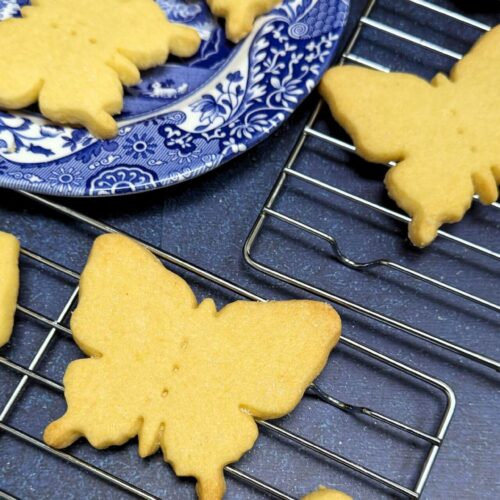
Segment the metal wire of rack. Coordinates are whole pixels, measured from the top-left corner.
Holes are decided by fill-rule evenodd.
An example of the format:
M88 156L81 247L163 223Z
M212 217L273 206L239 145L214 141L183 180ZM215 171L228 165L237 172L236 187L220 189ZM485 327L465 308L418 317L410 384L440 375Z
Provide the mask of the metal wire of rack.
M350 143L322 132L314 128L324 104L321 98L304 127L283 169L265 203L246 241L244 251L245 259L250 266L265 274L370 318L380 321L393 328L450 351L496 371L500 371L500 361L457 344L376 311L298 278L267 265L255 258L253 252L257 241L269 219L275 220L297 229L327 243L333 256L344 266L360 271L377 268L388 268L485 307L496 312L500 312L500 305L459 288L446 283L441 280L389 259L380 259L364 262L357 261L351 258L341 250L336 239L331 235L284 213L275 207L288 182L293 179L371 210L406 224L411 221L409 217L386 207L299 171L298 166L299 160L308 140L315 138L350 154L356 154L356 148ZM415 46L448 57L455 61L462 59L462 54L373 19L371 15L380 0L370 0L341 58L340 65L349 62L380 71L389 72L390 68L377 62L356 54L355 50L364 29L369 28L392 37L395 37ZM405 0L399 5L413 4L421 8L475 29L482 33L491 30L490 26L424 0ZM443 230L438 230L438 237L480 254L496 261L500 260L500 253L491 249L449 233ZM491 205L491 210L500 209L500 203L496 202ZM390 168L396 164L392 162L384 166Z
M374 423L380 423L398 430L404 435L416 438L428 447L414 486L406 486L347 458L275 423L259 420L258 425L275 435L303 448L311 451L334 463L339 464L407 498L418 499L421 495L444 439L455 409L456 402L453 390L444 382L393 358L389 357L343 335L341 339L341 344L414 380L418 380L430 389L436 389L445 396L445 410L440 414L436 432L429 433L378 411L344 402L327 393L314 382L306 393L320 401L353 416L362 415ZM29 383L39 384L62 395L63 388L60 383L39 373L38 369L56 335L71 336L71 331L64 324L75 304L79 292L76 284L69 298L56 319L52 319L27 306L18 304L17 313L26 316L50 329L27 367L0 355L0 366L19 375L20 379L4 407L0 409L0 432L8 434L44 452L60 458L122 490L138 497L153 500L156 496L109 472L71 454L50 448L36 436L31 435L9 424L9 417L20 400ZM151 245L144 241L138 240L165 262L189 272L248 300L262 301L266 299L221 277ZM69 208L37 195L21 192L21 194L45 208L51 209L100 232L120 232L113 227ZM250 485L272 497L284 500L295 500L293 496L233 466L226 466L227 474ZM22 256L39 264L45 271L54 271L76 281L80 278L78 273L26 248L22 248ZM0 491L0 495L10 499L13 492Z

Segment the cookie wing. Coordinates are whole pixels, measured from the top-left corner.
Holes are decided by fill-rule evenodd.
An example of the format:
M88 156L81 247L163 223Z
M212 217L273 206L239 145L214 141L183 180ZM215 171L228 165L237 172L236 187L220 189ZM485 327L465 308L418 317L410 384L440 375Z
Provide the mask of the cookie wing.
M427 120L432 104L432 86L424 80L412 75L401 73L385 73L355 66L339 66L327 71L320 84L320 92L328 104L336 120L348 132L361 155L367 160L380 163L400 160L406 157L412 146L413 131L423 120Z
M71 323L74 339L85 354L89 356L113 355L116 342L132 347L134 342L147 343L149 338L138 339L137 332L144 332L144 336L157 334L159 327L166 330L173 329L176 321L186 316L197 304L196 297L187 283L179 276L167 270L159 260L145 248L126 237L116 234L109 234L98 237L95 241L80 281L79 304L72 317ZM163 323L159 324L157 316L161 316Z
M184 280L166 269L156 257L142 246L125 237L113 233L96 238L80 281L79 303L70 321L74 339L83 352L92 358L74 361L69 366L64 376L65 393L68 409L64 416L49 425L44 434L45 441L56 448L67 447L81 436L85 436L94 447L100 448L123 443L137 434L141 436L141 455L152 454L159 447L159 429L165 418L163 393L170 374L177 330L197 305L195 296Z
M24 31L24 23L21 19L15 18L0 22L0 75L0 108L17 109L29 106L37 101L39 92L43 84L43 70L38 66L31 63L42 55L40 44L34 43L26 35Z
M450 73L450 79L455 83L469 84L477 90L479 86L483 85L487 86L494 85L498 88L498 82L500 79L499 73L496 68L500 59L500 26L496 26L495 28L481 36L468 53L459 61L455 64Z
M18 240L13 236L7 233L0 232L0 348L8 342L12 332L16 307L19 284L19 274L18 261L20 248Z
M306 388L319 374L326 363L329 354L338 341L341 329L340 317L330 305L321 302L302 300L261 303L242 301L235 302L223 308L217 316L217 320L220 324L221 332L230 348L229 355L241 360L235 378L240 407L256 418L265 419L278 418L290 412L300 401Z
M223 467L227 464L236 461L252 447L258 435L255 419L273 419L289 414L300 401L307 387L320 373L340 335L340 319L336 312L326 304L309 301L296 301L257 303L239 301L226 306L219 312L208 302L201 303L199 310L208 309L203 336L197 341L193 339L187 349L189 364L185 361L179 364L183 379L184 403L178 401L185 409L183 415L167 420L162 443L167 459L173 466L177 474L194 476L198 482L197 491L201 498L221 498L224 491ZM204 370L195 369L202 363Z

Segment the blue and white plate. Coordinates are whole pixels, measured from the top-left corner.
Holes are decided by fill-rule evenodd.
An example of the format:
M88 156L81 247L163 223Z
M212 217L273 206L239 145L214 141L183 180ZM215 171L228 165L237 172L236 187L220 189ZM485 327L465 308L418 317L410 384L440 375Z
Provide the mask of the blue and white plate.
M127 90L123 114L119 116L120 132L116 138L106 141L98 140L82 129L54 126L34 111L19 113L0 112L0 186L54 195L75 196L94 196L122 194L177 184L211 170L250 148L273 132L312 90L331 61L347 17L349 0L286 0L270 14L259 19L251 36L236 46L226 40L220 24L210 14L203 0L157 0L172 20L194 26L203 37L203 44L197 56L186 61L170 60L168 64L144 73L140 84ZM28 0L0 0L0 19L18 15L20 6L27 4Z

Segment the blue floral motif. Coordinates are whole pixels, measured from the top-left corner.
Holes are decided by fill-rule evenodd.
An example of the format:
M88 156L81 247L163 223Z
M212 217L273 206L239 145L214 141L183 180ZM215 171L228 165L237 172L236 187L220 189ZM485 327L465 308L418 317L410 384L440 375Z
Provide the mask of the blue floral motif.
M62 136L64 148L69 148L72 153L79 148L79 146L85 147L93 142L92 137L82 129L74 129L70 134Z
M136 160L141 159L145 159L154 154L157 148L157 144L153 142L152 138L146 134L141 134L135 133L130 136L126 138L125 142L124 151L126 155L130 156Z
M30 125L28 121L12 114L0 112L0 135L6 136L6 139L1 139L2 148L7 154L15 152L27 152L48 157L55 153L47 147L41 145L46 143L45 139L51 136L56 127L44 126L39 127L39 133L35 136L30 135Z
M270 79L270 84L273 89L269 97L270 101L275 101L276 105L281 105L285 107L289 105L292 106L298 103L299 99L304 93L302 86L302 82L298 79L294 78L290 75L286 75L281 81L277 76Z
M48 178L48 181L58 194L62 194L66 195L70 194L83 183L84 179L80 171L73 166L62 166L55 169Z
M204 95L200 100L192 105L192 109L197 112L201 113L200 120L202 122L207 122L212 123L218 118L224 119L223 117L225 110L224 106L218 104L216 99L211 95Z
M189 163L198 157L197 152L198 148L193 135L185 132L174 125L168 125L160 128L159 131L160 136L164 137L164 144L167 149L167 154L171 160L179 162L179 164Z
M157 0L161 7L169 13L169 18L174 21L179 22L181 21L184 22L191 20L201 13L202 9L200 5L193 2L189 3L183 3L176 0Z
M130 192L174 184L209 171L252 147L281 125L316 85L331 61L347 17L349 0L286 0L270 14L259 20L256 30L245 43L234 46L225 40L222 27L209 16L205 0L158 0L159 5L174 19L195 26L204 40L198 55L180 65L175 62L145 73L142 84L128 91L118 137L108 141L97 140L85 130L53 126L36 113L0 113L0 185L42 192L49 194L76 196L99 196ZM0 19L19 15L19 6L27 4L27 0L0 0Z
M141 191L156 185L158 181L157 175L149 169L135 165L120 165L113 167L105 168L97 174L91 177L88 182L89 193L93 196L105 196L124 193Z
M210 126L222 124L231 118L232 113L238 108L244 95L244 90L241 83L244 79L240 71L227 74L225 83L218 83L216 86L216 95L206 94L198 101L191 105L191 109L196 112L200 113L200 121L203 125L197 126L196 131L203 131L207 126Z

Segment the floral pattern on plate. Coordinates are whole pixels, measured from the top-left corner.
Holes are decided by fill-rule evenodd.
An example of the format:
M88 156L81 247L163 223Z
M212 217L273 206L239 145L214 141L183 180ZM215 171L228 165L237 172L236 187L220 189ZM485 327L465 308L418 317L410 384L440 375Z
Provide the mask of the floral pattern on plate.
M46 121L35 109L17 113L0 112L0 186L54 195L75 196L97 196L123 194L176 184L209 171L252 147L272 133L313 89L330 63L347 18L349 0L284 0L283 4L259 20L252 35L236 47L226 40L221 25L210 15L204 0L157 0L172 20L190 25L197 29L203 40L199 54L186 61L170 60L167 64L144 73L142 83L126 90L123 113L118 117L120 128L118 136L108 141L97 140L85 130L56 126ZM0 20L19 15L19 7L26 4L28 0L0 0Z

